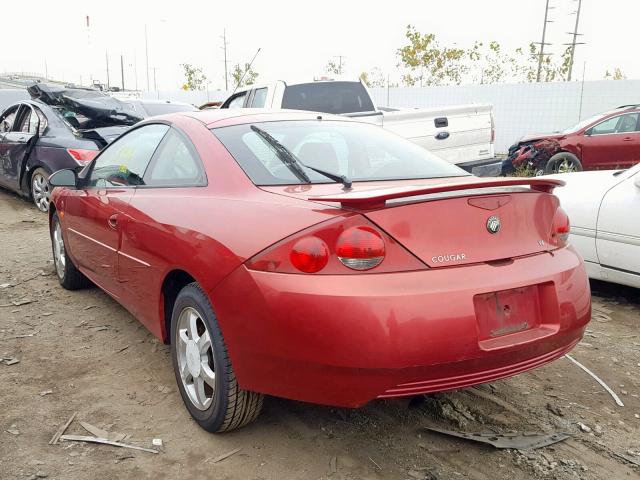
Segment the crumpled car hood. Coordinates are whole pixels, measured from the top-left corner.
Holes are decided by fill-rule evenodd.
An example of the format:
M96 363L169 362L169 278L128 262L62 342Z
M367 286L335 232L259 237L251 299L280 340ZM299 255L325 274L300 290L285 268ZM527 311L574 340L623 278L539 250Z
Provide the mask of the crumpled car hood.
M32 99L37 99L51 106L67 108L95 121L100 123L100 126L133 125L143 119L131 106L99 91L82 88L70 88L57 85L37 83L27 88Z

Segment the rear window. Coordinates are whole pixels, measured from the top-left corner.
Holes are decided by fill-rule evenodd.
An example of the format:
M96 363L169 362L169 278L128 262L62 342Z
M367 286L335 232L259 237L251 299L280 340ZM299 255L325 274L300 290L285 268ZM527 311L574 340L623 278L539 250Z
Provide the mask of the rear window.
M469 175L465 171L441 159L403 138L374 125L347 121L303 120L299 121L267 122L253 124L277 140L304 165L347 176L354 181L367 181L434 178ZM248 124L211 129L213 133L224 145L254 183L261 186L274 185L301 184L306 182L301 181L282 160L274 148ZM311 183L334 183L330 179L310 169L302 166Z
M281 108L323 112L337 114L364 112L370 112L376 110L364 86L359 82L330 81L332 82L319 82L287 86L284 92Z

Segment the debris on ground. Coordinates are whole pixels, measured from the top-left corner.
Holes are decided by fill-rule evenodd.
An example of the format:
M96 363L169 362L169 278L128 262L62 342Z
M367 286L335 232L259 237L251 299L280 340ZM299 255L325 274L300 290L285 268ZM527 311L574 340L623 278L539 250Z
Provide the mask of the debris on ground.
M53 393L53 390L45 390L39 393L40 396L45 396Z
M112 432L102 429L88 423L89 422L79 421L80 425L87 431L96 437L106 439L110 441L119 442L123 440L127 436L124 433Z
M68 420L58 428L49 442L49 445L53 445L57 444L60 438L64 433L72 422L76 416L78 412L74 412Z
M374 464L377 470L381 471L382 469L383 468L370 457L368 457L370 461Z
M206 462L211 461L211 463L217 463L222 461L241 451L243 449L241 448L237 448L212 459L208 459L204 461Z
M599 383L612 397L618 406L624 407L624 404L619 397L607 384L591 371L586 367L572 357L568 353L564 356L580 368L587 373Z
M560 442L570 438L570 434L564 433L545 434L543 433L509 433L499 434L490 432L488 433L465 433L431 427L424 427L428 430L455 437L491 445L496 448L501 449L531 450L540 448Z
M113 446L118 447L131 449L143 451L155 454L159 453L158 450L141 447L134 445L127 444L108 440L108 439L91 436L75 435L61 435L59 440L68 441L73 441L93 443L104 444Z
M583 423L582 422L578 422L578 426L582 432L587 433L591 433L592 431L592 429Z
M158 447L163 447L163 442L161 438L155 438L153 439L152 440L152 445Z
M6 357L2 359L4 361L5 365L10 366L19 363L20 361L18 358L14 357Z
M337 456L333 456L330 460L330 473L332 474L337 473Z

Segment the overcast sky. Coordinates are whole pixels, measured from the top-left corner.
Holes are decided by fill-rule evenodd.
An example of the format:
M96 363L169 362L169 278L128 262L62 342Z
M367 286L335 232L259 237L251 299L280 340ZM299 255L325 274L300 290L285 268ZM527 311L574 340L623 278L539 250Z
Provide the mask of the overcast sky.
M469 47L476 41L498 40L507 51L540 40L545 0L350 1L346 0L292 1L143 1L33 0L24 3L4 0L0 13L3 40L0 49L0 71L45 72L45 61L50 77L72 82L90 83L90 78L106 82L105 52L108 52L111 84L120 85L120 54L124 57L125 87L146 89L145 24L148 32L150 88L154 88L153 70L155 66L158 90L178 89L184 80L180 63L190 63L202 67L211 82L210 89L224 88L224 66L221 34L227 29L229 64L249 62L258 48L262 49L253 67L260 74L259 81L311 79L322 74L327 61L339 55L345 56L346 74L355 78L363 71L378 67L399 82L396 52L405 42L405 26L410 23L423 33L433 32L441 43ZM638 20L640 16L640 0L583 0L579 29L586 44L577 48L574 77L580 78L586 60L586 79L601 79L606 71L619 67L628 78L640 78L640 62L638 58ZM573 30L577 0L549 0L552 6L546 41L553 43L551 50L558 55L570 40L569 31ZM86 27L86 16L90 17L90 28Z

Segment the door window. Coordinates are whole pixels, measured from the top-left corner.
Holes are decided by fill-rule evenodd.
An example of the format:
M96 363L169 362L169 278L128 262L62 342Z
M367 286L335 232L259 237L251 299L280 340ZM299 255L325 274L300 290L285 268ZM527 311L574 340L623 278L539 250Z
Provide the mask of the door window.
M160 144L144 177L144 184L150 186L188 186L203 185L207 182L201 161L190 141L175 129L171 129L165 136Z
M143 177L153 155L164 136L170 127L163 124L151 124L138 128L126 133L109 146L96 158L86 186L103 188L144 185Z
M627 133L634 132L638 131L638 119L639 113L634 113L632 114L627 114L620 117L618 124L616 128L616 133Z
M7 109L0 118L0 133L11 132L18 108L18 105L16 105Z
M242 108L245 100L246 92L243 92L236 95L229 100L223 108L227 108L231 109Z
M254 91L253 97L251 101L251 107L256 108L264 108L266 102L267 92L267 88L259 88Z
M591 135L599 135L619 133L626 133L638 131L638 113L634 113L612 117L598 124L591 128Z

